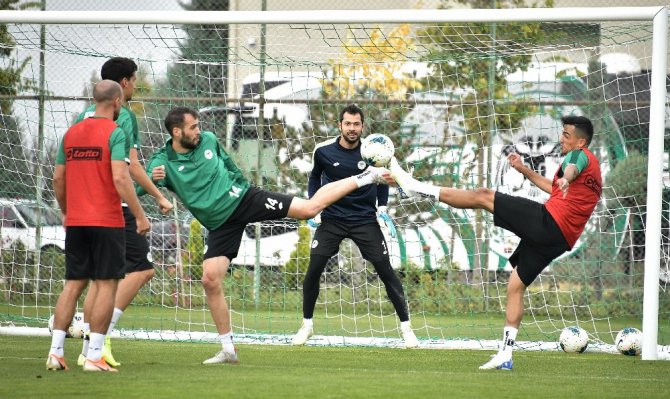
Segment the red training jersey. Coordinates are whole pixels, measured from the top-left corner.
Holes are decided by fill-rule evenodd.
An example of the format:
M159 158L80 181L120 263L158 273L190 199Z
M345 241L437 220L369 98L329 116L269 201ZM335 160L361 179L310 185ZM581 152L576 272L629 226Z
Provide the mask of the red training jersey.
M67 210L65 226L125 227L121 206L121 199L114 185L111 163L110 137L117 127L116 123L110 119L102 118L88 118L74 125L65 133L63 147L65 154Z
M563 193L558 186L557 182L561 170L560 166L552 181L552 190L549 200L545 203L545 207L555 220L571 248L572 248L583 231L587 222L600 198L602 190L602 180L599 162L595 155L587 149L582 149L588 158L588 164L570 185L566 197L563 199Z

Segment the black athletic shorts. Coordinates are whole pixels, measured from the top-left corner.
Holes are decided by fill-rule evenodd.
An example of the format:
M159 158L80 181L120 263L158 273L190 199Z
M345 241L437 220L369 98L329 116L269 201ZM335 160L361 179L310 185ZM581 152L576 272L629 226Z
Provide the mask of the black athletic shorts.
M151 260L149 245L147 238L137 233L137 222L131 211L127 206L122 206L125 223L125 240L126 250L124 274L152 269L153 267Z
M338 252L341 241L346 238L350 238L358 247L364 259L372 263L376 263L389 257L389 250L383 234L376 220L365 224L352 226L335 220L328 219L322 221L322 223L316 230L312 239L311 246L311 255L321 255L329 257L334 255Z
M235 210L224 224L213 230L209 231L204 258L208 259L214 257L225 256L231 261L237 256L246 224L267 220L276 220L285 218L294 197L290 195L271 192L254 187L250 187Z
M76 226L66 227L65 251L66 259L66 271L65 276L66 280L79 280L84 279L99 280L118 279L123 278L123 271L125 255L125 236L123 228Z
M543 204L524 198L496 192L494 202L494 224L515 234L522 239L509 259L510 264L515 267L522 282L528 287L534 280L551 262L570 248L558 225Z

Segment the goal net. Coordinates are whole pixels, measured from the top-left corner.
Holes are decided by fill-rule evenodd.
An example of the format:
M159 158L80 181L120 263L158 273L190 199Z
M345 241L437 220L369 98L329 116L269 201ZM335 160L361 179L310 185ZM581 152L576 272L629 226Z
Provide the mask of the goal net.
M482 21L467 21L461 12L442 14L380 12L261 14L138 13L133 21L100 20L107 14L88 13L92 20L61 23L38 19L24 24L3 20L8 32L0 53L0 89L0 175L2 238L0 281L0 326L6 331L44 332L64 281L63 235L51 183L57 148L66 129L91 101L91 88L105 59L116 56L133 58L139 66L137 88L129 105L137 117L142 137L141 159L146 160L169 137L161 123L168 109L181 104L201 110L201 129L213 131L252 183L265 189L305 197L314 147L337 134L339 109L356 102L365 112L365 133L385 133L395 142L397 158L420 180L444 186L472 189L483 186L542 202L548 197L507 165L506 156L516 151L533 170L551 178L562 160L558 144L561 115L585 115L594 122L595 135L591 148L602 163L604 194L577 245L549 266L528 289L525 299L526 314L518 337L521 349L554 349L562 328L577 325L587 330L594 348L610 351L617 332L625 327L642 328L643 296L650 287L658 292L658 343L670 343L669 260L670 256L668 157L660 158L667 118L664 97L652 102L652 17L605 18L601 12L572 10L536 15L533 10L484 10ZM494 226L491 215L423 201L402 201L392 187L388 207L397 227L397 237L388 237L393 267L403 282L413 327L423 347L495 348L504 322L506 284L512 268L507 260L519 238ZM302 282L308 264L312 230L303 222L288 219L246 227L240 251L224 283L237 342L288 343L301 324ZM117 326L116 337L210 341L217 338L200 283L205 232L175 198L177 212L162 217L150 197L142 199L152 219L151 250L156 276L142 289ZM324 271L314 319L315 333L309 344L400 346L399 321L377 275L352 241L345 240ZM645 288L645 269L650 261L658 276ZM407 15L407 22L387 15Z

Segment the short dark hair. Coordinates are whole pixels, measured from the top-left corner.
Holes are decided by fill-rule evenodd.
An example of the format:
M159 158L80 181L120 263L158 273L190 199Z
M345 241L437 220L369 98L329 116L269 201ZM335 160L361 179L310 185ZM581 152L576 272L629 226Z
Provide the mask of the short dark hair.
M101 69L101 78L104 80L112 80L119 83L125 78L129 80L138 69L137 64L131 59L123 57L113 57L104 63Z
M576 131L580 133L586 140L587 147L590 144L593 137L594 131L592 123L589 119L583 116L574 116L564 116L560 119L563 125L570 125L574 126Z
M165 117L164 124L170 135L172 136L172 132L174 127L183 128L184 122L184 115L189 114L196 119L199 119L199 115L198 111L192 108L188 107L181 106L177 106L172 108Z
M354 115L359 114L361 119L362 124L364 121L364 114L361 108L359 107L355 104L350 104L341 110L339 120L340 124L343 120L344 114L347 113L351 115Z

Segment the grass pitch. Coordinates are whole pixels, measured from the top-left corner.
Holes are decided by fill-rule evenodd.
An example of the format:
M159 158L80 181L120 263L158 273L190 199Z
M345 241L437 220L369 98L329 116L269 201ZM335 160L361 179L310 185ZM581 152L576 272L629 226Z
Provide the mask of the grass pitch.
M477 367L489 359L490 352L476 351L301 347L246 345L238 345L241 364L203 366L201 362L215 353L220 347L215 344L134 341L118 339L114 341L114 356L122 363L119 374L85 373L76 366L76 358L81 348L81 341L73 339L66 339L66 359L71 369L66 372L47 372L44 365L50 342L48 338L0 336L0 398L82 397L111 398L202 398L215 397L244 398L479 398L570 397L587 398L622 397L667 398L670 361L642 362L640 358L598 353L568 354L557 352L516 352L514 371L480 371Z

